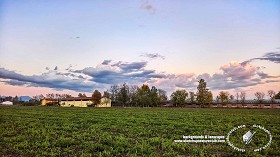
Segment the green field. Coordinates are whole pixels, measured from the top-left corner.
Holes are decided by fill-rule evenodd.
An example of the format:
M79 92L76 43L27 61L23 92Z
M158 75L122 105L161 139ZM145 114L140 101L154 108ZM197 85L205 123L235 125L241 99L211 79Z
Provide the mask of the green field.
M51 107L27 107L19 106L5 107L3 105L0 109L0 155L3 156L242 156L280 156L280 110L276 109L208 109L202 108L198 109L190 108L73 108ZM258 124L263 126L270 131L273 137L271 145L266 149L260 152L247 151L243 153L235 150L226 143L175 143L174 140L181 139L183 135L211 135L215 136L226 135L232 128L243 124L248 125Z

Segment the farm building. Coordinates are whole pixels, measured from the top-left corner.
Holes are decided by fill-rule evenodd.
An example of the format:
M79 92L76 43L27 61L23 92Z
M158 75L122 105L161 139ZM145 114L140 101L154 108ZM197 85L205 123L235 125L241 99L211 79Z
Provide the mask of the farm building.
M13 102L9 101L5 101L0 104L2 105L13 105Z
M75 97L71 98L65 98L61 99L60 104L61 106L66 107L86 107L92 103L91 101L91 97Z
M41 104L43 105L47 105L49 103L56 103L57 102L58 104L58 100L56 99L48 99L44 98L46 99L42 99Z
M60 104L61 106L66 107L87 107L91 105L92 105L91 97L75 97L71 98L67 98L61 99ZM101 103L96 105L95 107L111 107L111 100L108 98L105 97L101 98Z

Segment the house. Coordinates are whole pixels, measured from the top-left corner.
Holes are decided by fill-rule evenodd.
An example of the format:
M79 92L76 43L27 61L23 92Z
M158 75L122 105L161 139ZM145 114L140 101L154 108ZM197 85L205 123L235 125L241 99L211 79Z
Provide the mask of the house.
M60 100L60 105L63 107L87 107L87 106L92 104L91 97L74 97L72 98L64 98Z
M48 104L49 103L58 103L58 100L56 99L51 99L46 98L42 99L41 103L43 106Z
M0 104L2 105L13 105L13 102L9 101L5 101Z

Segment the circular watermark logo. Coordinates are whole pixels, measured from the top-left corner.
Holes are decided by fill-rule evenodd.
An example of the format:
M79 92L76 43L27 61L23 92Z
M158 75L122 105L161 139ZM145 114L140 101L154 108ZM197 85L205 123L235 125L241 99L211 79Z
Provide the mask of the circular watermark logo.
M227 135L226 140L229 146L238 151L244 152L247 151L252 151L257 152L266 149L271 144L272 140L272 136L270 132L262 126L258 125L247 126L245 125L241 125L236 127L235 127L232 129L230 131Z

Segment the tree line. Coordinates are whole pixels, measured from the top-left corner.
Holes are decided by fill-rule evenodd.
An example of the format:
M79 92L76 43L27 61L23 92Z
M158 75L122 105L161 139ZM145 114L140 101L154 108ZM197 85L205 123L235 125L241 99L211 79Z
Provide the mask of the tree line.
M241 103L245 103L246 96L246 92L237 92L235 96L230 94L229 92L221 91L217 97L216 98L216 102L226 103L236 101L234 102ZM269 101L273 103L274 103L276 99L280 99L280 91L277 95L274 90L268 90L267 95L269 97ZM265 98L265 93L263 92L255 92L254 94L256 99L255 99L257 103L263 103L265 101L264 96Z
M154 86L150 88L146 83L141 86L132 85L130 86L124 83L120 85L112 85L109 91L104 92L103 96L109 97L112 101L119 106L148 107L155 107L159 106L161 102L166 101L168 98L165 90L159 89ZM192 103L198 102L202 107L213 102L213 95L211 91L207 88L205 80L201 79L197 88L199 90L195 93L193 92L189 92L190 94L185 90L178 90L174 91L171 95L171 100L175 106L180 106L184 105L187 99L188 95L190 95L190 99ZM92 95L93 104L97 104L100 103L101 93L97 90L95 90Z
M104 92L103 96L101 94L98 90L95 90L92 95L92 100L94 104L100 103L100 99L105 96L111 99L115 104L119 106L150 107L154 107L159 106L161 102L168 100L165 90L159 89L154 86L150 88L146 83L141 86L132 85L130 86L125 83L120 85L115 85L111 86L110 90ZM216 103L238 103L245 104L246 98L246 92L238 92L234 95L232 95L226 91L221 91L214 101L213 96L211 91L207 88L207 82L203 79L198 80L197 92L189 92L183 89L179 89L175 91L171 94L170 99L174 106L178 107L183 106L187 103L192 104L198 104L202 107L206 107L211 104L215 102ZM269 96L271 102L274 103L276 99L280 99L280 91L276 94L273 90L269 90L267 95ZM260 103L264 102L265 93L261 92L255 92L256 102Z
M100 101L101 97L107 97L111 99L116 105L123 106L131 106L137 107L135 106L142 107L155 107L160 105L160 102L167 100L166 92L161 89L157 89L154 85L150 88L148 85L144 84L141 86L132 85L130 86L125 83L124 83L120 85L115 85L111 86L110 90L104 92L103 96L100 95L102 94L97 90L95 90L92 95L92 99L93 103L100 103Z

